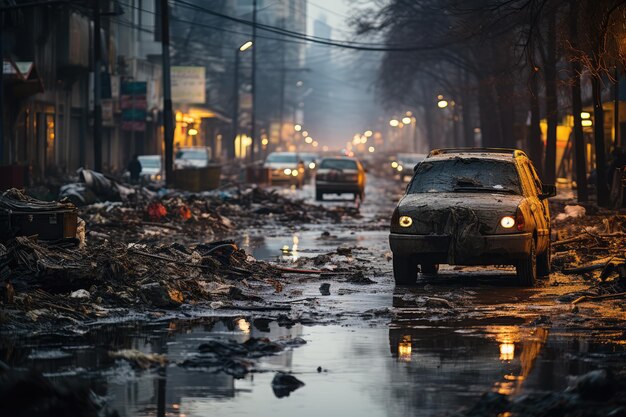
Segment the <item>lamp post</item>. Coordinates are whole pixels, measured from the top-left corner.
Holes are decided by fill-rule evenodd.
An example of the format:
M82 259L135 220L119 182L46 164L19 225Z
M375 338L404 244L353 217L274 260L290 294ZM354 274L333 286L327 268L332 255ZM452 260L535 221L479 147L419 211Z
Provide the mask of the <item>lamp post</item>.
M236 153L235 150L235 144L238 136L239 114L239 71L240 53L250 49L253 45L253 41L247 41L238 48L235 52L234 80L233 91L233 103L232 132L233 136L228 150L229 158L234 158ZM240 150L243 149L242 141L240 137Z
M453 146L459 146L458 129L457 123L459 118L458 115L458 110L455 102L452 100L449 101L445 99L443 95L438 95L437 100L438 98L437 104L438 108L442 109L450 108L452 114L451 118L453 131Z

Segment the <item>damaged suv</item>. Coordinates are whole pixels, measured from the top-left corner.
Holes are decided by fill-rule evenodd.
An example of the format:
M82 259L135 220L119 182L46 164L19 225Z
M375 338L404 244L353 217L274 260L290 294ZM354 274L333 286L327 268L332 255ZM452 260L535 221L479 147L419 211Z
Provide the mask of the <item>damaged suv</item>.
M538 276L548 275L550 271L550 217L547 199L557 194L555 186L542 184L531 161L522 150L511 149L470 148L433 150L423 162L416 166L414 175L392 216L389 239L393 257L393 268L396 285L415 284L419 265L422 273L437 274L439 264L466 265L515 265L520 284L533 287Z

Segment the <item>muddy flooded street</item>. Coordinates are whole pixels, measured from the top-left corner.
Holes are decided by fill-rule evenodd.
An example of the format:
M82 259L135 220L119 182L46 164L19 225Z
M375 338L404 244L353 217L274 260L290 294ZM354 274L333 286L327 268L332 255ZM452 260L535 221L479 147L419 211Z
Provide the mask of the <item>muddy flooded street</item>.
M43 328L36 331L3 331L0 359L11 368L38 370L51 384L90 387L102 410L122 416L298 416L340 415L389 416L498 415L501 410L519 410L520 415L531 415L539 409L567 411L577 407L576 378L597 371L622 366L626 357L625 312L622 304L610 302L572 307L571 301L591 288L589 279L556 272L533 288L519 287L512 267L443 267L436 276L420 274L416 287L394 286L388 239L388 219L405 185L389 179L372 178L358 216L320 223L296 222L286 225L271 221L239 231L235 243L256 259L284 268L279 289L265 293L265 302L254 306L183 304L177 309L157 309ZM306 185L302 190L276 189L280 195L313 203L312 189ZM323 201L324 207L355 207L354 201ZM620 405L607 404L600 411L619 409ZM612 379L592 384L613 384Z

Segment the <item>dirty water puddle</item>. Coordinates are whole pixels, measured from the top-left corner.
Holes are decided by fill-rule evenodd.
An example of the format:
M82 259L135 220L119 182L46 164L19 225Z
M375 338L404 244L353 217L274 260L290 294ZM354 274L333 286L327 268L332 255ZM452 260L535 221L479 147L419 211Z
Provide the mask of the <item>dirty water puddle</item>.
M0 346L0 358L16 368L36 368L53 380L65 378L77 379L87 384L123 417L138 416L195 416L218 415L241 416L288 416L351 415L374 416L439 415L473 405L483 392L490 391L508 395L532 392L560 391L566 387L569 375L584 374L609 358L626 354L624 333L597 332L591 340L587 334L556 331L541 326L529 328L514 325L488 326L431 327L418 324L405 317L396 318L386 326L365 327L295 325L289 328L260 317L237 317L188 322L182 321L160 322L149 326L132 324L102 329L74 337L44 336L32 339L26 344L15 346L6 337ZM227 369L212 373L209 368L183 366L199 357L199 346L239 347L256 343L264 337L281 345L280 351L246 356L243 361L252 372L237 376ZM130 349L167 358L167 366L143 369L132 361L112 358L109 352ZM292 377L304 384L281 392L271 382ZM231 352L222 357L225 363L239 358Z

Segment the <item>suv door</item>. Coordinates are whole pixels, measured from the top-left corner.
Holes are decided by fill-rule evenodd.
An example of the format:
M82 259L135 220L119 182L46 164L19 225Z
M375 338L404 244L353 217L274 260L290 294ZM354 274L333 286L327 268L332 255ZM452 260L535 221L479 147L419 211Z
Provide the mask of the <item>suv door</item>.
M540 200L539 197L542 192L542 184L537 175L532 164L528 161L523 161L521 165L527 180L529 195L529 199L531 210L537 229L538 242L537 243L539 253L543 251L549 246L550 233L549 212L547 200Z

